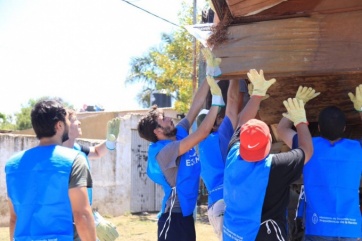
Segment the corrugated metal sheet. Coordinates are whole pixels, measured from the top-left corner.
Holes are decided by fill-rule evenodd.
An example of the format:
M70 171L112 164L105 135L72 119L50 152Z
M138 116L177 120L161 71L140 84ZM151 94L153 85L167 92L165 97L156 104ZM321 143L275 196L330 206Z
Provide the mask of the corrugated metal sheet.
M161 203L163 195L162 188L156 186L156 184L148 178L147 173L147 161L148 157L147 153L149 144L149 142L139 137L137 130L132 130L131 140L132 144L131 165L132 165L131 170L131 212L156 211L160 210Z

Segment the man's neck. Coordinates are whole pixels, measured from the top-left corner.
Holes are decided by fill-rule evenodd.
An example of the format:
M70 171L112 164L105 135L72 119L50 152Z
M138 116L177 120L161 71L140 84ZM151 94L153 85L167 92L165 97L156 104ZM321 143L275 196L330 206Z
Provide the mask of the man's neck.
M73 148L75 143L75 139L68 139L67 141L63 142L63 144L62 145L69 148Z
M63 144L61 140L62 139L57 138L54 136L52 137L45 137L40 139L39 142L39 146L58 145L62 145Z

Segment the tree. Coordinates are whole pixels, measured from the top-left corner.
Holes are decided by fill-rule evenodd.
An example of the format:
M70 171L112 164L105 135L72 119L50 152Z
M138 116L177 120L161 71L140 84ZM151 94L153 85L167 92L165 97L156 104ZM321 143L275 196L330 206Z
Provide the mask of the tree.
M15 114L16 120L15 125L15 129L18 130L23 130L32 128L31 119L31 111L32 109L38 101L48 99L54 99L59 101L63 103L63 104L66 108L73 109L73 105L63 101L62 98L57 97L53 97L46 96L36 99L30 99L27 104L28 105L22 105L20 112L16 113Z
M13 123L12 119L12 115L7 115L3 113L0 112L0 130L13 130L15 129L15 125Z
M159 46L150 48L149 52L140 57L133 57L130 62L131 70L126 80L126 83L143 82L144 86L137 97L140 104L144 107L150 107L150 96L153 90L165 90L167 94L172 96L175 100L175 110L181 113L185 113L189 110L192 99L193 92L192 83L192 64L193 56L192 37L183 27L171 34L161 34L161 42ZM181 25L192 25L192 9L184 3L180 12L179 17Z

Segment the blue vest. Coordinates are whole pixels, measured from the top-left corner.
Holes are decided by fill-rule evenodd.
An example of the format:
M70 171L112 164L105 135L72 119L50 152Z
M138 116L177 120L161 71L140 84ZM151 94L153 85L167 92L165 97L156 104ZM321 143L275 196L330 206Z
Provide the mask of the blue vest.
M239 145L235 144L230 150L227 159L225 171L224 186L224 199L226 206L224 217L223 238L224 241L234 240L251 241L255 240L261 224L262 209L267 186L269 180L269 176L272 158L271 154L264 160L257 162L247 162L241 159L239 152Z
M199 152L201 163L201 176L203 180L208 191L208 205L209 207L219 200L223 198L223 186L224 170L225 166L220 149L219 140L219 133L215 132L209 135L206 139L199 143Z
M78 143L74 143L74 147L73 148L78 151L80 151L80 152L85 158L87 162L88 167L89 171L91 167L90 168L90 164L87 156L85 153L81 152L81 147ZM92 204L92 188L87 188L89 202L91 206Z
M359 189L362 167L362 149L359 142L354 140L342 139L332 145L329 141L323 138L313 138L314 152L313 156L305 166L303 172L305 193L306 195L306 234L311 235L337 237L347 237L354 238L361 237L361 215L359 207Z
M68 193L70 174L72 169L73 161L79 153L72 149L56 145L40 146L22 152L9 159L5 166L7 190L15 211L17 217L14 234L14 240L18 241L41 240L48 240L69 241L73 241L73 222L71 205Z
M180 204L183 216L188 216L192 214L196 205L198 193L200 174L200 162L195 150L192 147L189 151L182 155L178 169L176 184L176 190ZM162 140L150 144L148 152L148 160L147 173L150 179L162 186L165 194L163 199L161 212L164 213L166 205L166 202L170 196L173 188L168 184L156 159L156 157L160 150L166 145L172 141L168 140ZM187 131L183 128L177 125L177 132L176 139L180 140L188 135Z

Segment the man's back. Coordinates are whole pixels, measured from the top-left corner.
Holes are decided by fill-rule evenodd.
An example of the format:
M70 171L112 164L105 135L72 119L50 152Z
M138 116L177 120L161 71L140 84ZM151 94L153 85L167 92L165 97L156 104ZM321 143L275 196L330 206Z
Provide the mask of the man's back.
M359 190L362 167L362 148L359 142L343 138L333 142L321 137L313 137L314 153L310 161L305 165L303 173L307 205L306 214L306 235L312 235L338 237L361 237L361 217L359 205Z
M12 204L17 217L14 237L18 240L30 238L34 240L39 239L56 239L73 240L73 232L72 211L68 195L69 179L72 168L73 162L78 154L77 151L55 145L39 146L20 153L12 157L7 163L5 167L8 196Z

